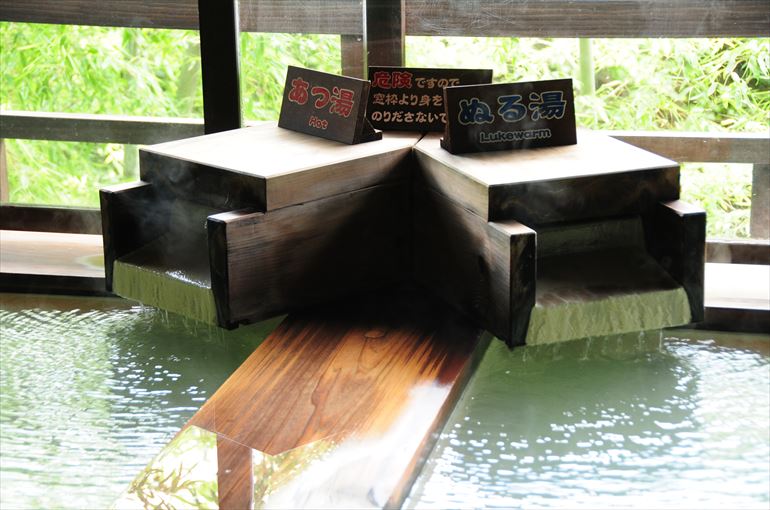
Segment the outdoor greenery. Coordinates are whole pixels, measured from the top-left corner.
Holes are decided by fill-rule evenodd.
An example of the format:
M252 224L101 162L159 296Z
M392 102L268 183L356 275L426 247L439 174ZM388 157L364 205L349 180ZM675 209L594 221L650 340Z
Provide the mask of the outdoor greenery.
M497 82L572 76L575 81L578 124L594 129L767 132L770 107L770 43L769 39L596 39L591 41L594 77L579 70L586 57L576 39L507 38L407 37L407 65L449 67L492 67ZM202 116L199 43L196 31L107 28L27 24L2 22L0 26L0 105L3 109L198 118ZM97 206L99 187L135 178L137 167L137 147L122 145L6 140L11 202ZM337 35L241 34L242 99L246 120L277 119L287 64L340 73L340 40ZM718 169L689 164L683 175L684 198L702 203L710 214L709 235L724 237L747 236L751 186L750 171L744 167L723 165ZM594 79L594 88L584 81Z

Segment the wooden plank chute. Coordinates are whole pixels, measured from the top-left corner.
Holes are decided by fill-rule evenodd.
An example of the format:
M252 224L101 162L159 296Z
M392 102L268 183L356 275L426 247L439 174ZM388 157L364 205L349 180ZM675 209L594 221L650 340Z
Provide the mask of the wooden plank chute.
M395 291L366 294L298 312L287 317L201 408L178 435L138 477L117 503L116 508L131 508L144 501L157 508L197 500L199 508L399 508L450 412L492 337L440 301L403 286ZM162 481L173 471L179 479L175 491Z

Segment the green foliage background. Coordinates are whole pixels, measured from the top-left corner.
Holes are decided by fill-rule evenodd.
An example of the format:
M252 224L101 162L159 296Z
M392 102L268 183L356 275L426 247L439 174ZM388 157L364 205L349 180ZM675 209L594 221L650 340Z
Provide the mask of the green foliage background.
M492 67L496 82L572 77L575 82L578 124L592 129L767 132L770 107L770 41L766 39L598 39L592 40L596 94L581 94L579 45L577 39L407 37L407 64L414 66L460 67ZM202 117L198 34L194 31L108 28L28 24L1 22L0 27L0 104L3 109L174 117ZM16 202L97 206L99 187L136 178L138 148L124 145L7 140L10 200ZM335 73L340 72L340 41L338 36L242 33L241 37L242 97L246 120L277 119L287 65L298 65ZM688 165L683 174L684 198L703 203L710 215L709 236L748 237L748 211L751 189L750 169L745 167Z

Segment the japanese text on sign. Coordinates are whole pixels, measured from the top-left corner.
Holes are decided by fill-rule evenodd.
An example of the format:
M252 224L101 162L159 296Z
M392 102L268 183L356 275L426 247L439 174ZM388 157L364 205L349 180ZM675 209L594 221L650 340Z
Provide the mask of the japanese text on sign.
M328 112L334 114L347 118L352 112L354 105L354 91L349 89L342 88L335 86L330 90L326 87L317 85L311 88L310 83L298 76L291 81L291 88L288 94L288 100L299 105L306 105L311 95L314 100L313 104L316 109L323 110L329 105Z
M398 89L405 88L409 89L414 87L422 89L439 89L439 93L442 88L449 86L455 86L460 84L460 78L454 78L414 77L413 73L406 71L375 71L372 77L372 87L382 89Z
M499 106L496 111L502 120L509 123L518 122L526 118L528 113L532 121L537 121L541 119L550 120L562 119L566 109L566 102L563 98L563 91L545 91L541 93L533 92L529 94L529 104L525 105L521 103L522 95L505 95L497 97L497 102ZM460 99L459 104L458 122L463 125L471 125L490 124L495 121L495 116L491 108L486 102L474 97L469 99Z

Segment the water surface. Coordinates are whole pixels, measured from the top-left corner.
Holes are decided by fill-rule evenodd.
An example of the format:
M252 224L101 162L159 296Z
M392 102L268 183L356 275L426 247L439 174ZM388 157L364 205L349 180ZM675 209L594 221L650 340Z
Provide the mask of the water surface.
M132 480L274 327L276 320L227 332L151 308L136 307L123 300L2 294L0 298L0 505L3 509L40 508L102 509L109 507Z
M770 493L770 337L681 331L589 339L510 351L499 341L493 342L444 429L405 506L412 508L539 508L768 508Z

